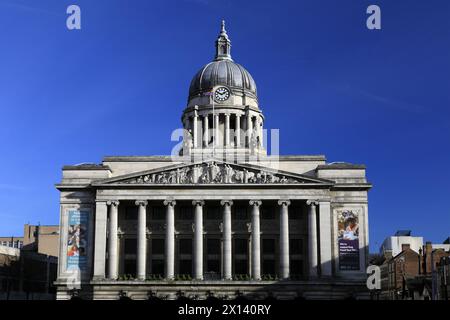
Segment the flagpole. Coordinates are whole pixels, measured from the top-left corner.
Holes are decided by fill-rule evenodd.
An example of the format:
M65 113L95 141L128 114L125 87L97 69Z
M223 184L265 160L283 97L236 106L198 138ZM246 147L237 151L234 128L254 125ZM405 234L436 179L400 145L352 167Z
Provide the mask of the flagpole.
M214 135L213 144L213 159L215 156L215 147L217 136L216 138L215 121L215 111L214 96L212 92L211 91L212 101L212 105L213 113L212 111L213 117L213 137Z

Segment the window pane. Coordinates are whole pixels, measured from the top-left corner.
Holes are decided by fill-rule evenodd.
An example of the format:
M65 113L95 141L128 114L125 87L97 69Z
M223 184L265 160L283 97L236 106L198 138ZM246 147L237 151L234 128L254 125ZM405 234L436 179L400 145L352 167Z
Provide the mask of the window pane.
M235 260L235 269L234 273L237 274L248 274L247 260Z
M247 239L235 239L234 242L235 245L234 250L235 254L247 254L248 248L248 243Z
M292 276L299 276L303 275L303 260L293 259L290 262L290 272Z
M220 260L214 259L214 260L212 259L207 261L207 272L213 272L220 273Z
M263 207L262 205L262 219L269 220L274 220L275 218L275 207L271 206L264 205Z
M125 220L136 220L137 218L137 214L138 210L137 206L126 206L125 209Z
M248 219L247 212L247 207L245 206L236 206L235 209L235 219L238 220L246 220Z
M151 264L152 270L152 274L159 275L164 275L164 260L152 259L152 266Z
M164 254L164 239L152 239L152 254Z
M290 239L290 249L289 247L290 254L303 254L303 243L302 239Z
M136 239L128 238L130 239L125 239L124 248L125 254L136 254L137 248L137 241Z
M263 274L266 274L275 275L275 260L271 259L264 259L263 264Z
M124 263L124 274L129 275L135 276L136 272L136 260L132 259L126 259Z
M182 206L179 208L178 215L178 219L181 220L192 220L193 218L193 211L191 206Z
M296 220L298 220L302 218L303 212L303 207L299 205L294 205L289 207L289 219Z
M207 254L221 255L221 244L219 239L207 239Z
M192 260L188 259L183 259L179 261L179 274L189 274L189 276L192 272Z
M179 242L179 253L182 254L192 254L192 239L180 239Z
M156 206L152 208L152 220L165 220L165 207L161 206Z
M263 254L274 254L275 252L275 240L273 239L263 239Z
M217 206L208 206L206 209L206 219L211 220L221 220L221 208Z

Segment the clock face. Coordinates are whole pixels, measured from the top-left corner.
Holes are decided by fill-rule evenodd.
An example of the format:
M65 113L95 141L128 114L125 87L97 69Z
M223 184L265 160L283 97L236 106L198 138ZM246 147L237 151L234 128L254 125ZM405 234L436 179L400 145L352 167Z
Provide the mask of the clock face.
M220 87L216 89L214 93L214 99L219 102L222 102L227 100L230 96L230 90L225 87Z

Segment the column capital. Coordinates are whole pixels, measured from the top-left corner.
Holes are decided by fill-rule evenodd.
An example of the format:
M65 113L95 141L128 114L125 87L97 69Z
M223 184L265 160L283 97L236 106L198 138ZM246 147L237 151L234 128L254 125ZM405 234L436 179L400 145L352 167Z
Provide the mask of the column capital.
M143 200L136 200L135 203L136 206L147 206L148 202L149 201Z
M231 206L233 205L233 201L231 200L221 200L220 204L223 206Z
M205 201L201 200L193 200L192 203L192 205L196 206L197 205L201 206L205 205Z
M306 204L309 206L315 206L319 205L319 201L317 200L307 200Z
M116 206L116 207L118 206L120 202L117 200L110 200L112 201L108 201L105 203L109 206Z
M174 206L176 205L176 201L172 199L166 199L168 200L164 200L163 204L166 206Z
M289 206L291 203L291 201L286 199L281 199L278 201L278 205L283 206Z
M258 200L250 200L249 203L251 206L257 206L259 207L262 203L262 201Z

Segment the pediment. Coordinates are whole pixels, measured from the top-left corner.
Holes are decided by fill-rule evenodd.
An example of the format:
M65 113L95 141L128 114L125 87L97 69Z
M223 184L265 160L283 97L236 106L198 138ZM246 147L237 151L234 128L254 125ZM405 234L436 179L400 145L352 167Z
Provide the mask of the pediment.
M332 181L284 171L276 170L266 167L249 164L238 164L230 163L218 160L209 160L204 162L171 166L120 176L99 181L92 184L97 186L106 185L218 185L241 184L264 185L333 185Z

